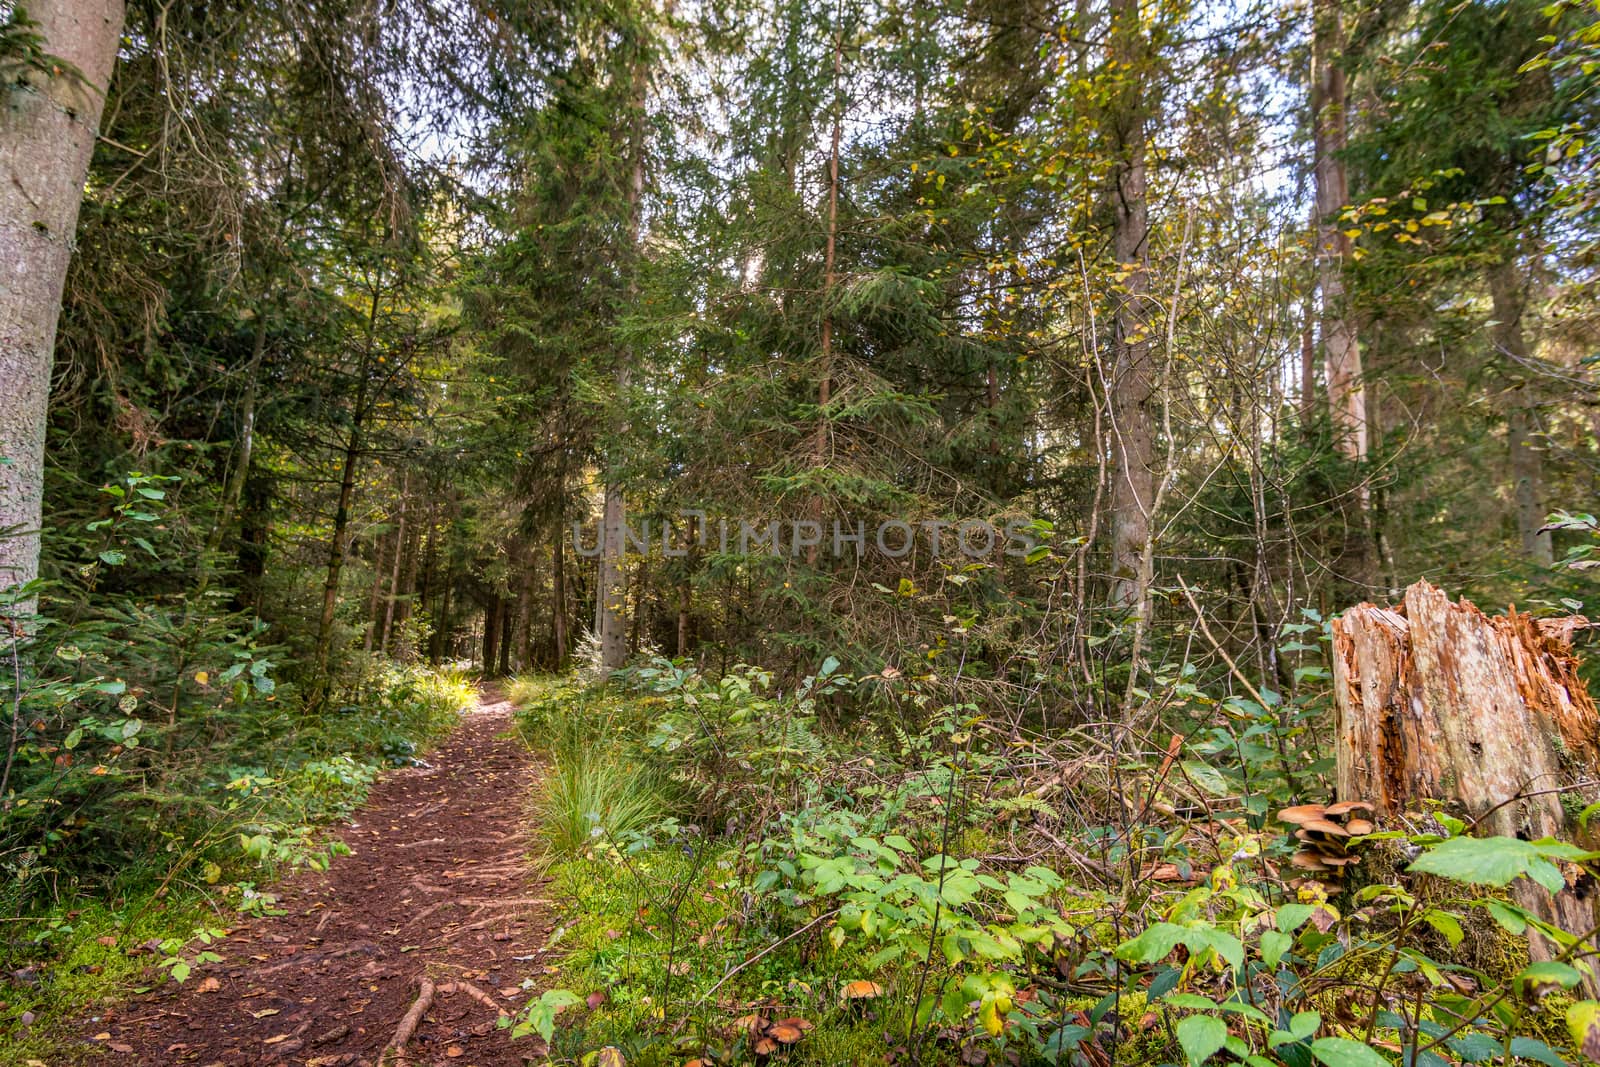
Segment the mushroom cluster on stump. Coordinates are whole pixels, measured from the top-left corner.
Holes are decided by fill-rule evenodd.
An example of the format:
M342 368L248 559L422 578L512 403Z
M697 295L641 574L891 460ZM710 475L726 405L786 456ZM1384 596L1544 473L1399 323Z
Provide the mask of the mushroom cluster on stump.
M1357 812L1372 813L1373 805L1363 801L1345 801L1326 805L1316 804L1299 805L1280 810L1278 820L1295 827L1294 835L1302 846L1291 858L1291 865L1320 882L1335 883L1341 880L1346 867L1359 863L1359 856L1349 851L1352 841L1372 832L1375 826L1369 819L1351 816Z

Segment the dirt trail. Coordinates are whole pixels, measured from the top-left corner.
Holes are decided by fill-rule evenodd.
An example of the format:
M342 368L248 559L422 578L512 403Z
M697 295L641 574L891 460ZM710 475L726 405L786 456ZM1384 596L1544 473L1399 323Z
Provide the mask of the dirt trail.
M514 1043L495 1025L498 1012L515 1012L526 998L515 986L540 970L548 907L524 858L528 847L524 806L533 767L521 744L501 736L509 724L509 703L480 703L425 765L385 775L343 836L354 854L336 859L329 871L300 873L276 888L285 916L242 920L217 950L225 962L198 968L182 987L169 983L92 1022L93 1043L124 1063L325 1067L376 1065L428 978L436 989L435 999L407 1044L408 1065L521 1066L531 1051L529 1039Z

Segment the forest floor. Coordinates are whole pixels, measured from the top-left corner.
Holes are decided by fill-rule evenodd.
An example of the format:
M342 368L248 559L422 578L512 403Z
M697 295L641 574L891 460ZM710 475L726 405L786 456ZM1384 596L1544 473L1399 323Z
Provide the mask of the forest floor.
M548 901L538 895L539 878L530 863L526 800L535 765L524 745L509 733L511 705L486 692L458 728L422 765L393 772L376 784L367 804L342 833L353 854L335 859L329 871L299 873L274 889L282 915L245 919L212 948L224 961L197 967L183 985L170 982L90 1020L85 1036L114 1060L142 1064L352 1066L375 1065L430 988L433 995L405 1046L405 1063L521 1067L532 1050L528 1039L513 1044L497 1017L516 1013L529 997L519 984L544 970L542 949L550 928Z

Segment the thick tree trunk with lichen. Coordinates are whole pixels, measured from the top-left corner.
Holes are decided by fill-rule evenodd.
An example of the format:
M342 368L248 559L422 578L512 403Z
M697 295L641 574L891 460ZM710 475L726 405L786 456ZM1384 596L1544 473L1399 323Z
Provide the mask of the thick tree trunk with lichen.
M1440 800L1473 825L1474 833L1532 839L1572 836L1562 797L1573 790L1589 794L1600 779L1600 715L1579 677L1570 639L1589 623L1583 618L1535 619L1512 610L1504 617L1488 616L1465 600L1454 603L1439 589L1421 581L1407 589L1402 604L1389 609L1361 603L1333 622L1333 661L1338 714L1337 765L1339 799L1371 801L1380 820L1396 820L1421 809L1424 800ZM1594 891L1574 879L1555 898L1523 878L1511 888L1519 905L1575 934L1595 925ZM1533 959L1550 959L1550 947L1538 936L1529 942Z
M123 0L33 0L23 8L50 59L45 69L14 73L0 89L0 461L0 591L32 581L38 574L47 405L55 337L83 189L123 25ZM32 615L31 599L16 605L19 615Z

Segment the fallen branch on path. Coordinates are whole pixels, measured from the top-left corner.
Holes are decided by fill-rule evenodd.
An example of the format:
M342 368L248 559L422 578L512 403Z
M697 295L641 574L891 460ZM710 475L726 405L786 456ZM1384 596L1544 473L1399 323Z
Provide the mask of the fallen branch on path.
M438 992L447 995L454 992L461 992L466 994L476 1001L493 1010L499 1015L507 1014L503 1008L486 992L469 982L457 978L438 987Z
M403 1067L406 1063L405 1050L422 1020L433 1004L436 997L462 993L494 1011L498 1018L508 1018L508 1012L489 994L470 982L460 979L450 980L437 985L427 975L419 976L419 991L415 1001L397 1026L395 1034L379 1059L379 1067Z
M430 978L424 975L419 978L419 991L418 996L397 1027L395 1034L379 1059L379 1067L392 1063L397 1067L401 1067L405 1062L405 1048L423 1017L432 1005L435 994L435 986Z
M449 900L436 903L425 908L415 914L403 924L402 928L410 926L420 922L437 911L450 907L462 907L461 901Z

